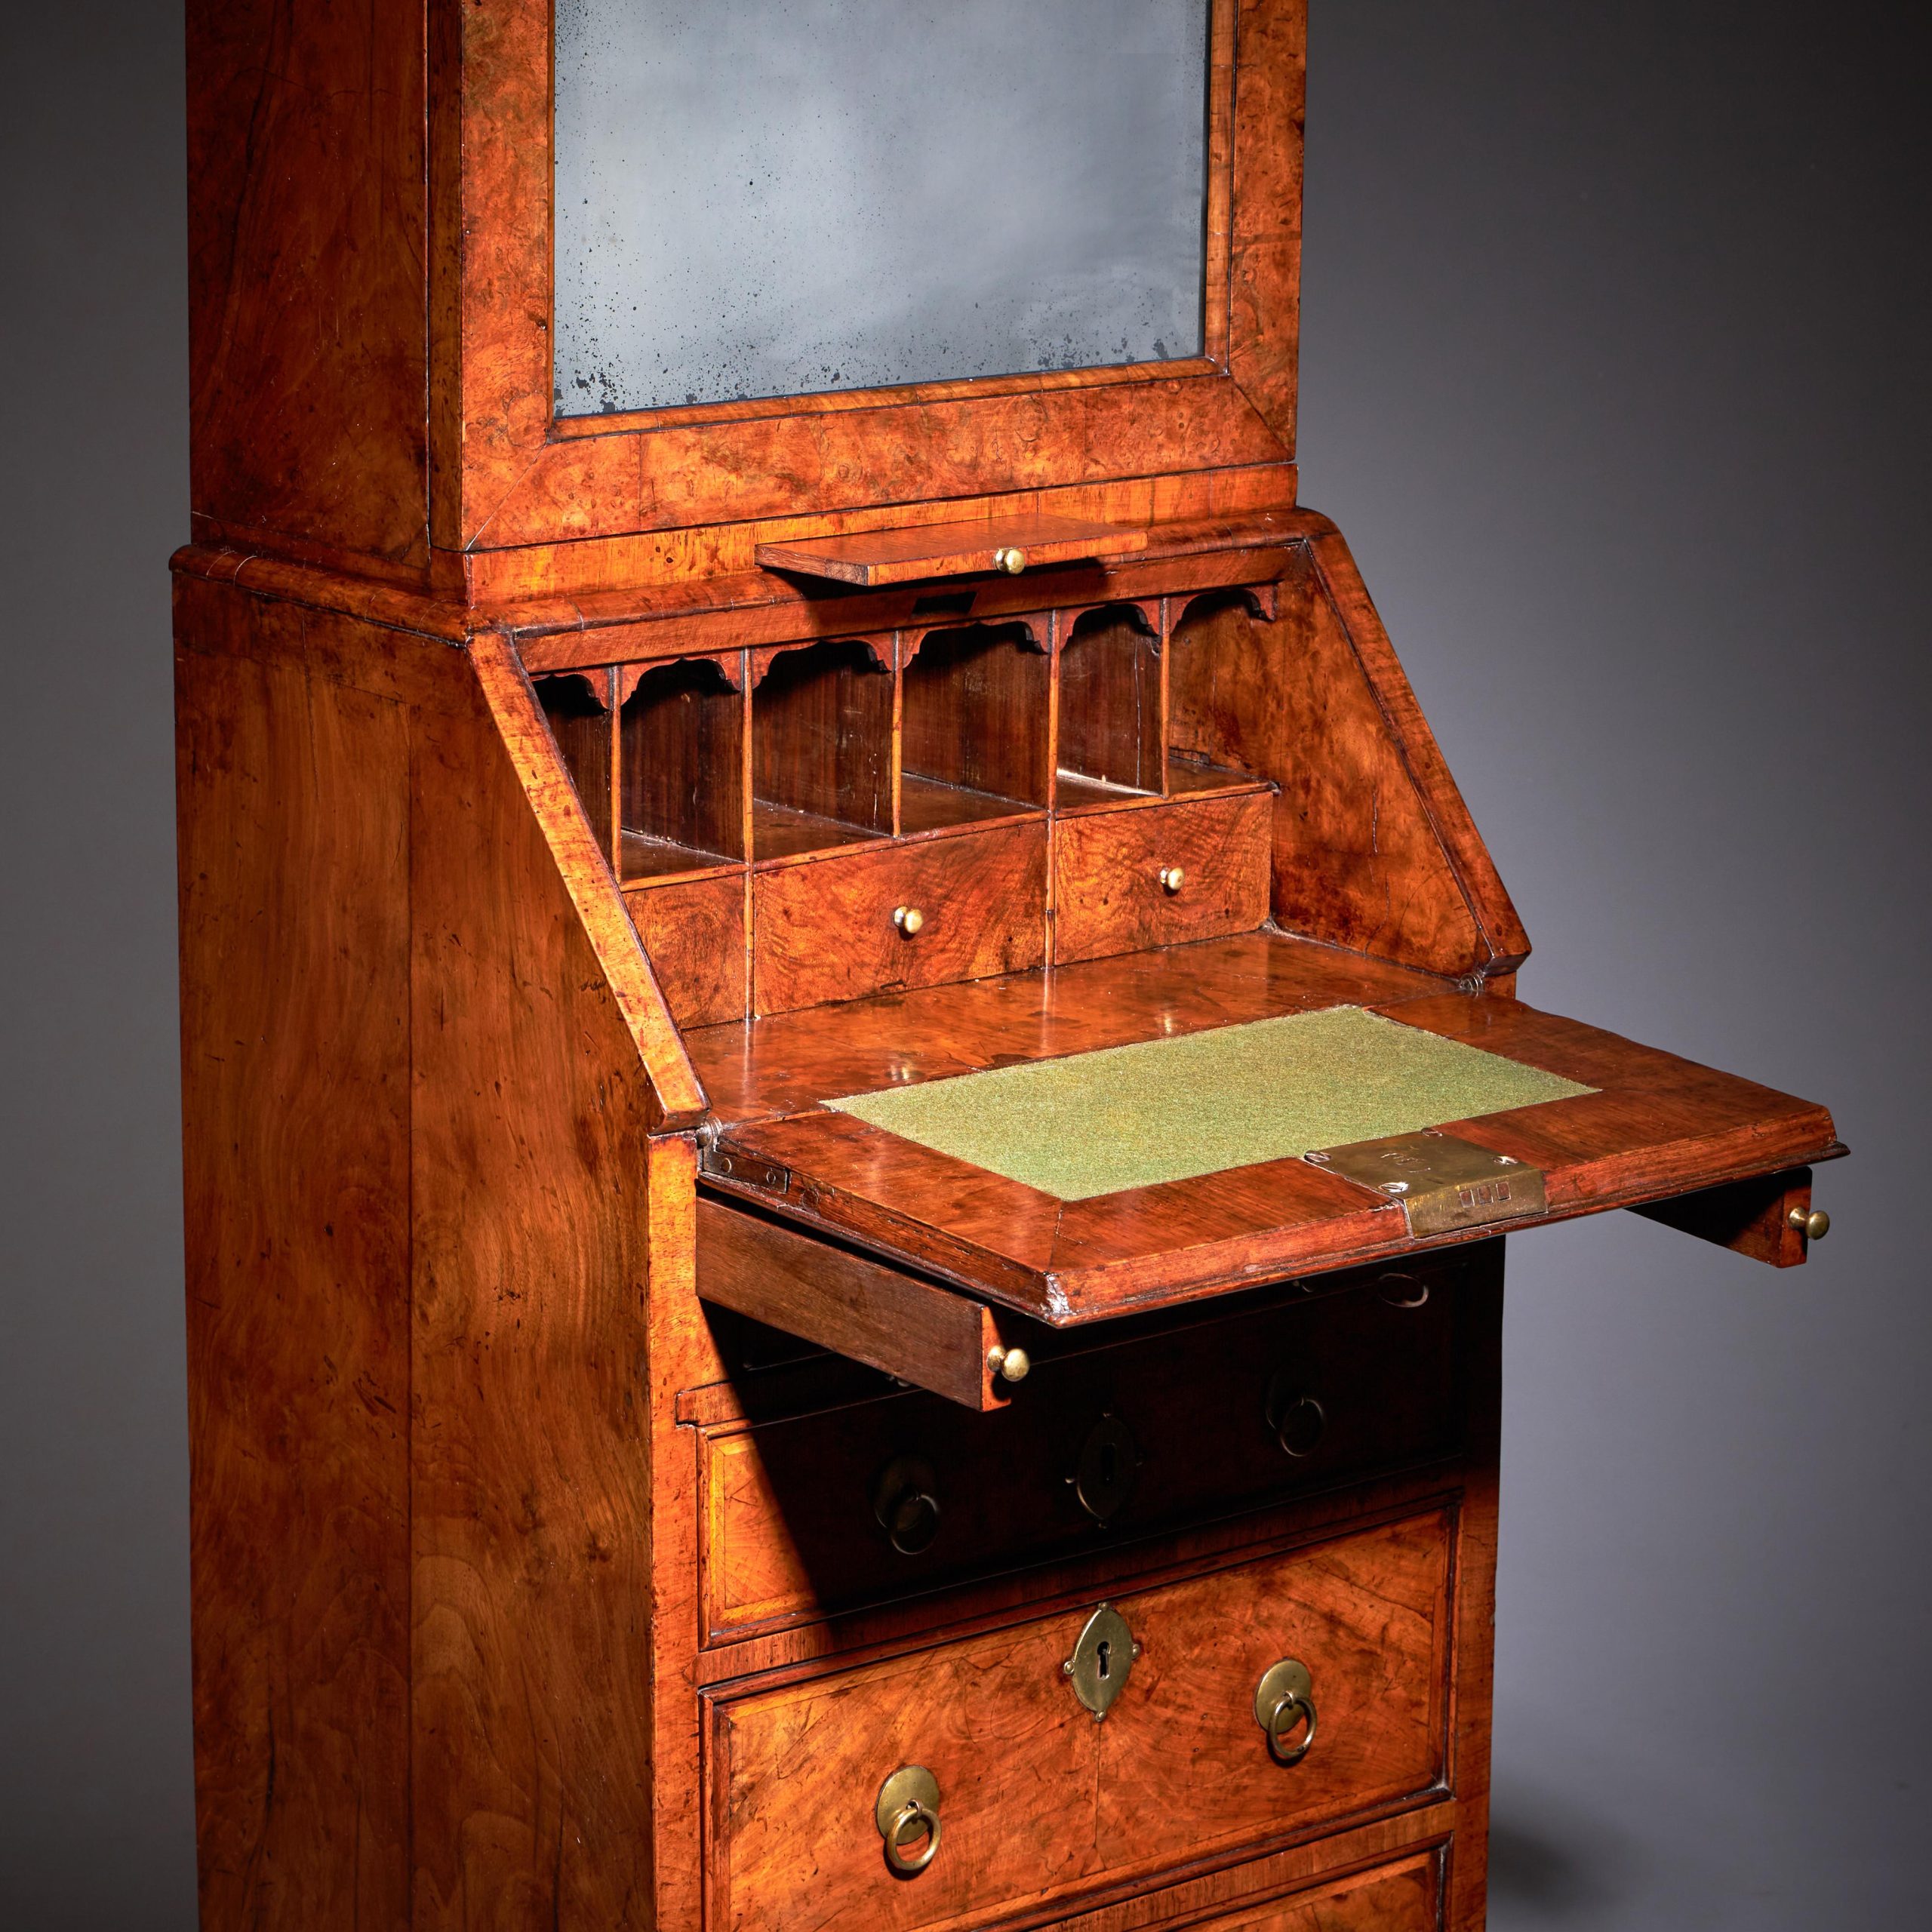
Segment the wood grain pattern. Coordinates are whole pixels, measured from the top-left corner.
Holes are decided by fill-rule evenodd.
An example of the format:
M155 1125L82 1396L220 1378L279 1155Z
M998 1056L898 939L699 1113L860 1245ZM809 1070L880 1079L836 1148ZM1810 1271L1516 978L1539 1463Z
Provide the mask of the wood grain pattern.
M419 1927L543 1924L641 1927L652 1924L652 1679L645 1618L652 1589L651 1445L636 1380L649 1349L648 1135L663 1117L659 1076L565 890L556 854L490 709L470 718L420 718L411 745L411 1521L413 1923Z
M1060 1013L1104 997L1112 1037L1161 1038L1171 1010L1140 955L1131 972L1064 968L1051 987L991 987L971 1001L938 994L795 1022L771 1035L786 1065L768 1087L759 1078L762 1021L733 1041L719 1035L720 1110L729 1149L786 1171L785 1192L755 1191L759 1204L1057 1325L1106 1318L1291 1273L1311 1273L1416 1248L1404 1217L1387 1199L1292 1158L1067 1203L817 1107L819 1100L916 1078L1038 1058L1057 1035L1040 1027L1042 1001ZM1508 1000L1410 986L1382 1013L1601 1090L1568 1100L1444 1125L1447 1131L1539 1167L1545 1175L1549 1211L1514 1227L1657 1199L1827 1158L1838 1143L1825 1109ZM1333 989L1321 949L1264 934L1171 950L1190 974L1198 1012L1210 1013L1217 969L1229 977L1226 1006L1296 1010L1294 975L1304 964ZM1263 961L1276 977L1259 1000L1250 974ZM1419 1244L1454 1244L1466 1230Z
M811 398L780 413L748 414L734 405L675 414L647 433L648 417L548 439L551 231L543 189L551 163L547 5L509 0L502 7L467 13L448 36L435 151L437 287L432 304L435 392L435 469L454 486L438 497L437 541L451 549L517 546L842 507L952 499L951 520L978 514L977 499L1026 488L1048 488L1246 463L1286 463L1292 435L1291 395L1281 372L1293 363L1293 249L1284 250L1278 196L1299 184L1299 158L1284 176L1278 151L1300 145L1300 0L1247 0L1242 16L1242 91L1255 88L1260 104L1234 115L1232 151L1217 160L1232 176L1230 367L1247 370L1264 401L1257 408L1234 379L1202 363L1198 374L1068 372L977 385L934 385L884 398ZM488 211L494 218L463 228L464 211ZM1217 289L1210 314L1230 313Z
M1144 1649L1109 1721L1097 1725L1074 1697L1061 1671L1087 1614L1078 1609L801 1684L720 1702L713 1726L715 1921L741 1932L838 1923L841 1914L881 1928L946 1926L1004 1903L1043 1905L1096 1880L1149 1877L1211 1848L1308 1832L1377 1805L1426 1799L1444 1767L1453 1519L1436 1512L1117 1600ZM915 1881L897 1882L884 1869L871 1804L885 1775L904 1763L924 1763L938 1779L946 1835L938 1857ZM1261 1672L1283 1654L1305 1657L1331 1709L1329 1744L1288 1773L1271 1764L1251 1705Z
M1115 605L1081 614L1059 652L1060 685L1057 771L1140 792L1160 792L1165 761L1159 644L1137 607Z
M421 19L408 9L349 9L277 0L192 0L187 11L191 492L197 524L248 534L254 544L307 541L423 572L429 558L423 262L428 218L425 180L424 62Z
M1036 968L1044 956L1046 832L1044 825L1023 825L829 857L753 876L754 1011L768 1013ZM900 905L919 909L924 923L915 937L905 935L894 924L894 912Z
M205 651L255 601L224 591L220 615L199 602L184 612L177 660L184 1158L200 1909L208 1927L334 1932L408 1921L408 712L398 703L315 675L294 651L280 663Z
M1648 1219L1769 1265L1781 1267L1802 1265L1808 1257L1809 1242L1804 1233L1791 1223L1792 1214L1809 1215L1812 1204L1812 1176L1809 1168L1802 1168L1639 1206L1633 1211Z
M759 544L756 559L763 568L872 587L919 580L1001 570L996 553L1013 548L1021 550L1029 565L1125 555L1146 547L1145 530L1036 515L890 528L805 540Z
M660 882L626 891L623 902L655 974L672 1020L681 1028L700 1027L743 1019L748 1001L748 879L741 870L703 879Z
M1257 617L1244 595L1213 595L1191 605L1176 628L1171 648L1169 744L1214 766L1254 771L1275 782L1273 900L1276 919L1289 930L1451 977L1513 970L1528 949L1504 898L1488 924L1478 914L1441 824L1454 786L1419 780L1411 755L1427 734L1385 638L1371 669L1304 556L1279 583L1281 615L1272 623Z
M1054 958L1062 964L1217 937L1260 928L1269 919L1270 798L1251 791L1225 798L1158 804L1063 821L1054 828ZM1173 867L1186 875L1177 890L1168 890L1162 875Z
M536 679L534 685L543 714L601 850L612 854L617 809L616 741L610 701L611 677L608 669L580 674L568 674Z
M1438 1854L1431 1850L1223 1917L1197 1922L1201 1932L1436 1932L1440 1924L1441 1860ZM1070 1927L1084 1927L1085 1921L1074 1921Z
M1045 804L1050 795L1049 665L1042 638L1023 624L931 630L909 641L902 675L902 766L906 774L1010 802L1006 807ZM996 815L982 809L974 817Z
M893 830L894 652L889 637L881 648L859 640L829 641L774 655L752 694L754 795L761 804L869 832L889 833ZM755 857L768 857L812 848L781 838L774 823L758 844Z
M747 857L743 746L746 723L742 669L737 684L712 659L687 659L644 668L622 704L619 732L625 881Z
M528 681L509 644L493 635L474 640L469 654L479 691L524 792L525 805L548 846L566 906L590 942L601 978L610 986L651 1078L659 1129L694 1125L706 1109L706 1100L601 852L543 719Z
M1375 1005L1449 990L1439 978L1269 931L1070 966L1060 970L911 992L895 999L829 1011L802 1011L761 1019L754 1025L694 1031L686 1042L718 1118L727 1124L807 1112L823 1099L875 1090L900 1080L937 1078L1018 1060L1041 1059L1344 1004Z
M946 1289L718 1201L703 1200L698 1206L697 1284L701 1298L888 1373L979 1414L1008 1407L1014 1387L992 1373L989 1355L1003 1343L1001 1327L988 1309Z

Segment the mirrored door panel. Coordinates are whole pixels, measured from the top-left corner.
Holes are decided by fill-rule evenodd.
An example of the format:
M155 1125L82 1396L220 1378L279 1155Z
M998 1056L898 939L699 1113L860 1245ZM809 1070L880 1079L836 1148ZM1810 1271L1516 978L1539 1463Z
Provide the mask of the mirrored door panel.
M1201 353L1208 157L1209 0L556 0L555 381L558 414L572 416L1164 360Z

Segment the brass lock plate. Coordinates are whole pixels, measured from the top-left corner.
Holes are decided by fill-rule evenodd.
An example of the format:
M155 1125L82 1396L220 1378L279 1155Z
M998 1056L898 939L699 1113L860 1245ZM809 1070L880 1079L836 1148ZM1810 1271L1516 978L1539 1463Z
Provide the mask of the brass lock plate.
M1134 1661L1141 1652L1124 1618L1109 1605L1103 1604L1091 1614L1063 1668L1079 1702L1100 1721L1126 1686Z
M1543 1214L1547 1209L1544 1177L1540 1169L1449 1134L1426 1131L1309 1152L1303 1158L1308 1164L1331 1171L1403 1206L1411 1234L1422 1236Z
M1136 1488L1141 1458L1136 1440L1124 1423L1110 1411L1102 1415L1085 1437L1072 1481L1079 1506L1094 1520L1105 1525L1125 1507Z

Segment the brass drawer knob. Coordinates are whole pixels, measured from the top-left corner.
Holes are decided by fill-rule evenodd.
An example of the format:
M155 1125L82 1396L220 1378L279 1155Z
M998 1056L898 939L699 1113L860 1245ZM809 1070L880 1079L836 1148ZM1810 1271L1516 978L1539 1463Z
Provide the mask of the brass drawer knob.
M1023 1380L1031 1371L1030 1357L1023 1348L996 1345L988 1352L988 1369L1005 1381L1014 1383Z
M1006 574L1016 575L1023 572L1026 565L1026 557L1023 549L1017 546L1008 546L997 548L993 553L993 562L996 569Z
M1822 1240L1829 1232L1831 1224L1829 1215L1825 1211L1815 1209L1807 1211L1802 1208L1793 1208L1787 1217L1789 1224L1809 1241Z
M1266 1733L1270 1755L1284 1767L1294 1766L1306 1756L1315 1740L1318 1719L1312 1696L1312 1673L1298 1660L1286 1659L1272 1665L1260 1681L1254 1701L1254 1716Z
M1179 866L1168 866L1161 868L1158 873L1158 881L1163 891L1170 896L1178 895L1186 882L1185 869Z
M934 1859L940 1844L940 1790L933 1774L924 1766L909 1764L893 1773L882 1785L875 1804L875 1823L883 1840L888 1864L897 1875L910 1877L924 1870Z
M922 930L925 922L923 913L917 908L903 905L895 909L893 916L894 924L908 939L915 936Z

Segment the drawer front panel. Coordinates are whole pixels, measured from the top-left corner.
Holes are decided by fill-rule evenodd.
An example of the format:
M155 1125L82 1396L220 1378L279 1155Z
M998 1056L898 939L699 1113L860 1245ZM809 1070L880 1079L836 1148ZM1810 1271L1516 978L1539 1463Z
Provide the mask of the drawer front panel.
M742 872L710 878L629 890L624 900L675 1021L680 1027L696 1027L743 1019L746 1008L745 934L746 881Z
M1055 958L1062 964L1254 930L1269 914L1271 795L1252 792L1229 798L1152 804L1060 820L1055 827ZM1169 890L1177 867L1180 874L1177 890Z
M1065 1673L1092 1604L835 1675L718 1703L712 1715L714 1924L740 1932L846 1924L903 1931L952 1924L1010 1903L1050 1900L1092 1883L1148 1880L1192 1859L1327 1830L1352 1817L1423 1801L1440 1792L1445 1767L1454 1515L1440 1510L1114 1600L1140 1648L1105 1721L1094 1721ZM886 1778L905 1765L924 1766L936 1782L941 1840L928 1867L909 1878L889 1871L875 1807ZM1291 1766L1275 1761L1253 1710L1257 1684L1284 1657L1308 1666L1320 1730L1306 1758Z
M755 874L752 883L755 1011L763 1014L1036 968L1044 962L1047 831L1042 822L835 856ZM894 921L900 906L919 912L919 930L909 937Z
M1454 1259L1392 1284L1236 1316L1110 1349L1038 1362L1007 1410L983 1416L924 1393L902 1394L795 1420L709 1431L703 1445L703 1588L709 1631L715 1639L812 1619L1096 1546L1103 1536L1075 1479L1084 1466L1119 1484L1105 1532L1140 1535L1257 1506L1297 1491L1453 1451L1460 1438L1457 1355L1465 1328L1464 1263ZM937 1514L937 1529L910 1551L896 1547L878 1517L880 1484L891 1469L924 1464ZM1420 1306L1394 1306L1384 1292L1409 1300L1428 1289ZM1121 1468L1104 1467L1109 1443Z
M1301 1890L1266 1904L1198 1924L1198 1932L1435 1932L1440 1923L1441 1863L1440 1854L1432 1850L1341 1880Z

